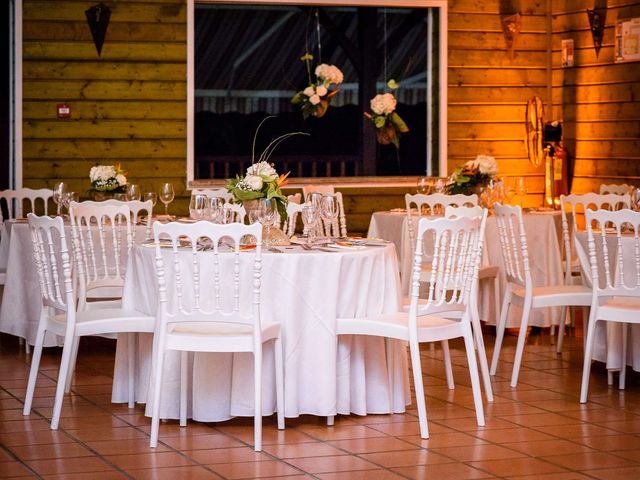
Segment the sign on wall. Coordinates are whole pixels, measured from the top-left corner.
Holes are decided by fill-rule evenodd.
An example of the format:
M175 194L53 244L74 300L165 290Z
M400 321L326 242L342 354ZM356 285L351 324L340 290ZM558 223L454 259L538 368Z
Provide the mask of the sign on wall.
M640 60L640 17L628 19L619 19L616 24L615 47L615 61L619 62L636 61Z

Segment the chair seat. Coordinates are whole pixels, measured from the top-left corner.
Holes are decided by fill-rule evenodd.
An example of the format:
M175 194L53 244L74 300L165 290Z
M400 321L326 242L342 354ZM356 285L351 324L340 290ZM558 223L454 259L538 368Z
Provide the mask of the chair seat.
M611 321L626 322L633 322L637 323L640 316L640 298L634 297L614 297L607 300L598 307L597 314L598 319Z
M206 322L184 322L176 323L169 329L169 334L173 336L188 336L207 337L211 336L234 337L248 337L253 335L253 328L251 325L238 323L205 321ZM281 323L262 324L262 336L264 342L278 337L281 327Z
M481 266L478 271L478 277L480 280L488 278L496 278L499 272L499 266L488 265L486 266Z
M396 312L368 317L352 319L337 319L336 335L352 334L361 335L382 336L407 341L409 340L409 315L405 312ZM455 319L448 319L440 316L430 315L425 315L417 317L418 342L432 341L433 333L437 332L437 340L443 340L460 336L459 321ZM450 334L446 333L447 328L451 330Z
M138 311L125 309L111 308L102 308L104 309L86 310L77 312L76 317L76 332L78 336L91 335L116 332L122 333L133 332L153 332L155 328L155 317L146 315ZM60 335L63 335L66 328L66 313L55 316L51 318L51 322L52 330L58 330L62 333L55 332Z
M429 307L429 315L436 315L440 317L451 319L460 319L464 311L464 306L458 304L442 306L442 307L438 309L432 305L430 306L427 298L418 298L418 315L420 315L420 310ZM402 298L402 312L405 313L409 311L411 300L410 295Z
M559 285L555 286L534 287L532 293L533 299L532 304L532 308L537 308L559 306L590 306L592 299L592 290L586 286L580 285ZM525 289L521 287L517 287L512 290L512 303L522 306L524 302Z

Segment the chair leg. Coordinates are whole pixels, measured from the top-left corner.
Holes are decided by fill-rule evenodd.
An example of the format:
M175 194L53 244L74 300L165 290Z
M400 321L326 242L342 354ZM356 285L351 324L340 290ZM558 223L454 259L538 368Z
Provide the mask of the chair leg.
M560 322L558 328L558 336L556 348L556 353L561 355L562 351L563 342L566 326L566 319L567 307L563 306L561 309Z
M478 426L484 426L485 424L484 413L482 399L482 395L478 370L475 353L473 346L473 337L470 329L465 329L466 331L463 336L467 355L468 363L472 386L475 407Z
M498 324L500 315L500 309L499 286L499 278L496 274L496 276L494 279L494 301L495 319L496 325Z
M327 426L334 426L335 422L335 416L327 416Z
M135 369L136 361L136 347L137 333L127 333L126 336L127 343L128 369L128 408L134 408L136 400L136 387L135 383L136 367Z
M23 410L23 415L29 415L31 411L32 402L36 384L43 346L44 337L46 332L44 328L39 327L34 347L33 358L32 356L30 371L27 388Z
M282 343L280 337L276 337L274 344L274 356L276 372L276 401L277 419L278 429L281 430L285 429L284 402L284 375L283 358Z
M490 371L490 375L495 375L496 371L505 329L510 305L511 293L510 289L508 286L505 294L498 324L496 326L496 337Z
M494 400L493 396L489 370L487 360L486 353L479 316L476 304L472 309L472 328L475 340L475 343L479 360L480 369L482 376L485 390L485 394L488 402L493 402Z
M56 388L56 392L52 416L51 423L51 430L57 430L58 428L61 411L64 398L64 394L68 372L72 358L73 348L75 339L70 335L66 335L59 370L58 378Z
M622 333L622 347L621 368L619 376L619 390L625 390L626 372L627 348L628 325L625 323L621 323Z
M528 319L531 309L531 298L524 301L523 312L518 336L517 345L511 380L510 387L515 388L517 384L526 339L528 324Z
M614 379L613 370L609 369L607 371L607 384L608 386L612 386L614 382Z
M262 346L260 345L254 349L254 450L258 452L262 450L262 371Z
M424 389L420 359L419 344L417 341L410 341L410 348L412 368L414 380L414 386L416 398L416 403L419 417L420 431L421 438L428 439L429 437Z
M443 339L440 343L442 348L445 367L445 371L447 382L448 388L451 390L455 389L455 385L453 375L452 366L449 348L448 341Z
M182 351L180 357L180 394L179 417L179 424L182 428L187 426L187 396L188 374L188 351Z
M555 329L556 331L555 325L551 325L550 328L550 344L553 345L557 343L555 336L556 338Z
M590 371L592 360L593 345L594 343L597 318L590 318L588 327L586 348L585 349L581 390L580 399L580 403L586 403L587 399Z
M74 337L73 344L72 356L69 369L67 375L65 387L65 394L70 393L76 364L78 351L79 347L80 337Z
M28 356L31 352L31 348L27 340L25 340L25 352Z
M162 380L164 357L164 342L159 342L156 346L158 353L156 361L154 362L153 381L153 395L152 414L150 438L150 448L156 448L158 443L159 429L159 425L160 421L159 417Z

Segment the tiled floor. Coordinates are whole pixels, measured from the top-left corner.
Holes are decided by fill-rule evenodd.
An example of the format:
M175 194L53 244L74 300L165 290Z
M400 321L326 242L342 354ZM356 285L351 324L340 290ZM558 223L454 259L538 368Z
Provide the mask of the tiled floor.
M485 404L487 425L480 429L476 424L462 343L453 343L456 390L447 389L439 350L423 349L423 357L431 439L420 440L416 411L410 408L406 414L338 417L334 427L326 427L324 418L308 417L287 420L287 430L278 432L273 418L265 419L264 452L256 453L251 449L252 420L243 419L217 424L190 424L185 429L172 422L161 424L160 445L153 451L148 448L149 419L144 416L142 405L132 409L110 403L114 342L101 339L84 340L79 357L79 366L71 396L66 398L59 432L48 430L60 350L47 348L32 415L24 418L21 411L30 360L19 348L15 338L0 334L0 478L21 477L78 479L153 478L181 479L194 478L257 478L384 479L411 478L439 480L501 478L565 480L594 478L605 480L640 478L640 375L629 372L626 392L608 386L604 367L596 364L593 369L589 404L578 404L579 382L582 363L582 338L568 337L562 357L555 354L547 334L531 334L529 340L517 390L510 389L508 381L516 337L508 337L495 384L495 403ZM492 334L485 335L488 346L494 341Z

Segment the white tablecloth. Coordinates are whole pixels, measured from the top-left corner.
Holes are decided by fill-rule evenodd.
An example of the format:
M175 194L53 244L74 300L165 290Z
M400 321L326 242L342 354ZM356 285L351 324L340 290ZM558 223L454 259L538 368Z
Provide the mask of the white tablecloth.
M562 237L561 216L559 211L527 213L523 216L527 237L531 274L535 286L561 285L564 281L560 247ZM402 277L402 290L405 295L409 293L410 276L412 260L412 246L410 245L406 222L406 213L384 212L375 212L371 220L368 236L379 237L397 243L400 261L400 269ZM491 216L487 218L483 263L490 265L500 266L500 306L506 286L502 254L495 217ZM490 323L495 323L495 314L492 300L492 282L480 282L480 317ZM560 322L560 308L534 310L529 318L529 325L547 327ZM511 306L506 327L519 327L522 312L517 306ZM417 217L413 217L415 222L414 231L417 227Z
M592 359L606 363L606 369L620 370L622 363L621 353L622 349L622 335L621 324L614 322L598 322ZM631 365L635 371L640 371L640 325L632 324L628 328L626 365ZM582 271L586 272L589 285L591 276L591 269L588 257L587 232L577 232L575 236L577 241L577 248L582 248L583 255L579 255ZM607 234L606 238L611 272L616 272L615 258L617 254L617 238L615 234ZM635 251L635 244L634 237L622 235L622 247L624 252L633 258ZM635 284L635 264L631 263L625 266L624 274L626 284ZM599 259L599 275L601 282L604 282L604 258L600 254ZM595 235L596 245L601 245L600 235ZM599 247L597 251L602 252Z
M302 414L322 415L403 412L410 401L406 351L402 344L391 342L390 352L391 364L387 366L384 340L372 337L341 337L336 349L335 318L397 311L400 304L400 286L396 256L393 246L389 246L334 253L302 250L298 247L287 249L285 254L263 253L262 291L262 322L281 321L285 368L285 415L292 418ZM211 354L199 353L192 356L193 381L190 387L188 416L201 421L223 421L233 416L253 416L253 376L252 357L248 354ZM135 247L128 266L122 306L134 308L149 314L155 314L157 306L153 257L154 249ZM166 356L161 413L162 418L179 418L179 357L175 351ZM136 397L139 402L147 402L150 367L152 335L139 335L138 354L138 376ZM114 381L113 402L127 401L127 349L124 341L118 341ZM275 412L275 393L272 350L266 349L263 370L264 403L263 414L267 415ZM243 270L251 267L254 254L241 254ZM388 380L388 371L392 372L392 385ZM209 251L200 255L212 255Z

